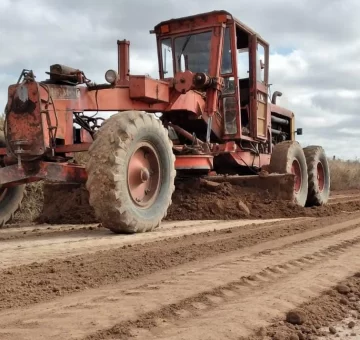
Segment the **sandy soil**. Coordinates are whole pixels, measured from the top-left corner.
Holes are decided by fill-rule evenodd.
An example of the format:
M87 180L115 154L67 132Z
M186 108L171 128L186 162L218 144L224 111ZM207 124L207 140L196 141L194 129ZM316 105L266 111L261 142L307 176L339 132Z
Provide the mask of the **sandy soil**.
M254 339L335 339L356 338L360 334L357 316L360 308L360 191L333 193L329 207L298 210L290 217L278 212L288 203L268 203L268 215L260 205L261 214L232 215L218 219L194 219L185 221L173 220L164 222L159 230L150 233L131 235L115 235L97 224L23 224L0 230L0 340L51 339L80 339L84 340L117 339ZM212 192L203 191L202 209L211 203ZM287 318L288 311L295 311L302 322L296 325ZM230 202L235 203L236 188L225 187L221 189L229 193ZM250 207L253 194L248 192L240 198ZM194 198L183 192L182 204L189 204ZM334 327L337 333L331 334L329 327ZM352 329L348 325L350 321L356 322ZM275 216L283 218L258 219Z

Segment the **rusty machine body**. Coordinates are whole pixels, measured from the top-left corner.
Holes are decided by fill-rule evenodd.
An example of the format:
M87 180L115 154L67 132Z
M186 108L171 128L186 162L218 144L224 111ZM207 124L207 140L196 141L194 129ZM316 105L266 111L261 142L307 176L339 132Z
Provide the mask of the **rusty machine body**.
M156 35L159 60L159 80L143 75L132 75L129 70L129 41L118 41L118 71L108 70L105 75L107 83L98 85L90 81L81 70L55 64L50 67L49 80L37 81L32 70L24 70L16 84L9 86L5 117L4 134L0 151L2 162L0 177L4 200L0 202L0 221L2 225L9 220L21 201L25 183L41 180L64 182L84 182L89 192L89 200L104 226L116 232L137 232L151 230L159 225L171 203L176 174L195 176L213 176L214 180L222 180L219 174L238 175L264 183L275 176L286 177L295 202L301 206L325 204L329 194L329 170L323 149L317 145L302 149L295 140L296 133L301 133L301 129L295 129L294 113L275 104L281 93L276 91L269 100L269 44L226 11L214 11L193 16L166 21L157 25L151 33ZM90 158L85 168L72 161L75 152L89 151ZM98 118L98 111L119 111L108 119ZM260 176L266 171L270 176Z

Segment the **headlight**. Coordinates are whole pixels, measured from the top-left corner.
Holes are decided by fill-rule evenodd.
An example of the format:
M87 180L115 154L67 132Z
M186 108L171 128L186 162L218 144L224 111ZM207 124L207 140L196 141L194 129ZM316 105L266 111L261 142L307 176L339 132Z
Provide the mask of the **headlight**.
M108 70L105 74L105 78L108 83L113 84L115 83L118 77L118 75L116 71L109 69L111 70Z

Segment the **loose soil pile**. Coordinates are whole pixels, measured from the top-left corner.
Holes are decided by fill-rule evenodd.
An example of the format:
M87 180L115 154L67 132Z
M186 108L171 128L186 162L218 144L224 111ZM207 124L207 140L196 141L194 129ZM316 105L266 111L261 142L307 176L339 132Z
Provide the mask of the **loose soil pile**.
M291 339L295 340L308 339L315 339L319 337L324 337L328 338L331 334L335 335L338 331L334 324L350 316L355 320L348 324L349 331L346 336L360 336L350 330L360 321L356 320L360 317L360 272L354 276L349 278L324 294L308 303L305 303L296 310L289 312L284 318L284 320L274 324L269 327L258 330L258 334L246 339L251 340L269 339L280 340ZM245 340L245 338L240 339Z
M281 200L275 194L268 190L233 185L227 182L217 183L196 179L190 179L178 182L172 200L172 204L165 219L169 221L184 220L215 220L219 219L226 220L238 219L302 217L307 216L312 217L329 216L344 211L355 211L360 209L360 201L346 202L321 207L303 208L298 206L287 200ZM88 193L83 185L45 183L44 188L44 205L41 213L35 222L42 223L57 224L68 223L72 224L95 223L99 222L95 216L94 211L88 202Z
M251 218L270 218L298 216L302 216L310 213L309 209L302 208L286 200L280 200L271 191L255 188L244 187L231 184L227 182L221 183L214 183L206 181L192 180L188 180L177 185L173 198L173 202L168 213L167 220L183 220L185 218L190 220L209 219L220 219L225 220Z
M83 184L66 184L44 183L43 190L43 195L44 199L42 212L34 221L38 223L60 224L64 223L73 224L78 224L97 223L94 211L88 202L88 192Z

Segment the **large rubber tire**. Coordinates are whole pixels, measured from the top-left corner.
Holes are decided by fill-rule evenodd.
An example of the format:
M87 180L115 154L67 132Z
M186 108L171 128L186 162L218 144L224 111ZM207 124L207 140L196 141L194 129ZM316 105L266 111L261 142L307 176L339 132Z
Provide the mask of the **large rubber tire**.
M15 213L21 208L21 203L23 199L24 195L25 188L25 184L20 185L7 188L0 189L0 227L2 227L13 218ZM5 137L3 132L1 130L0 135L0 147L6 147ZM0 161L0 166L3 167L5 166L2 159Z
M327 203L330 195L330 171L328 161L324 149L320 146L308 146L303 149L306 159L307 164L308 180L308 193L306 205L309 206L319 206L323 205Z
M279 174L291 173L295 174L294 195L294 202L298 205L304 207L306 203L308 191L308 179L307 166L305 156L303 150L300 145L297 141L285 141L275 145L272 152L269 169L271 173L281 173Z
M176 174L175 165L175 157L172 150L172 144L167 132L160 120L145 112L127 111L115 114L105 121L96 133L94 141L89 150L90 157L86 167L88 178L86 187L89 192L89 202L103 226L116 233L127 233L146 232L157 228L167 213L175 187L174 183ZM146 183L147 189L136 192L142 183ZM147 154L137 151L140 146L145 149ZM128 171L129 164L135 170ZM138 164L142 164L140 173ZM152 198L147 201L147 195ZM148 167L142 166L151 163Z

